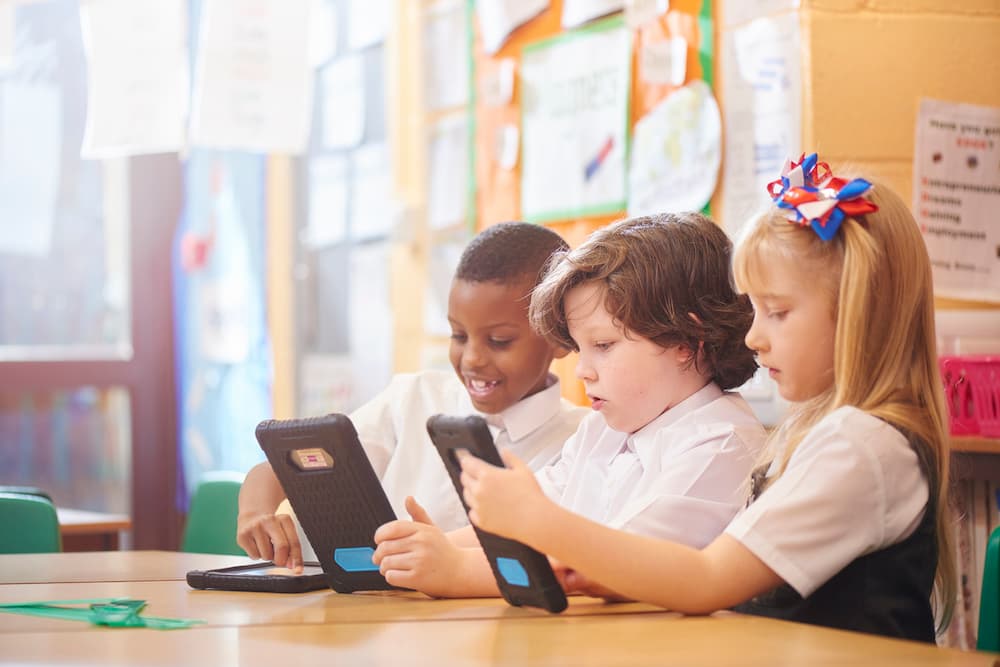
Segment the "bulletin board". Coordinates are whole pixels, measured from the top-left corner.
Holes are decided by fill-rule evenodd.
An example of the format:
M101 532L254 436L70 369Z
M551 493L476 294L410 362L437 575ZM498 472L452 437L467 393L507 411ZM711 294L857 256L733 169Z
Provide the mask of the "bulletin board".
M511 32L506 41L490 55L484 47L481 14L471 0L468 5L472 28L473 87L470 104L474 153L473 162L475 185L474 214L477 230L499 221L528 219L552 226L574 245L594 229L623 216L661 210L673 205L705 210L717 180L721 131L718 110L711 92L714 45L711 0L671 0L668 9L636 25L627 11L619 11L568 29L563 27L565 0L551 0L543 11ZM529 193L527 211L523 180L526 154L532 161L531 128L525 126L526 108L538 103L531 90L532 56L551 46L587 38L585 34L619 29L628 31L627 125L624 144L581 147L578 168L585 173L603 158L610 160L616 151L625 164L626 198L608 198L591 207L584 200L580 206L539 213ZM650 149L661 151L642 169L634 169L630 162L647 155ZM643 184L672 183L674 192L648 193ZM498 88L513 67L513 91L497 95ZM660 57L673 62L674 72L664 72ZM633 210L636 198L646 200L646 210ZM626 4L662 7L669 3L639 2ZM511 156L514 136L517 142L516 157ZM680 73L676 70L682 52L684 61ZM636 144L637 131L643 143ZM696 191L696 196L679 196Z

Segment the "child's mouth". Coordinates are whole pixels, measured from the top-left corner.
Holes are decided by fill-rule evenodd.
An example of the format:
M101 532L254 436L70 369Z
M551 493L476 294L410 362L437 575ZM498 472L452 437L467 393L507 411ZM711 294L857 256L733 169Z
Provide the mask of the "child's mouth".
M606 402L604 399L597 397L589 397L592 402L592 409L596 411L600 411Z
M466 386L469 393L476 398L482 398L491 394L496 387L500 384L500 380L483 380L466 378Z

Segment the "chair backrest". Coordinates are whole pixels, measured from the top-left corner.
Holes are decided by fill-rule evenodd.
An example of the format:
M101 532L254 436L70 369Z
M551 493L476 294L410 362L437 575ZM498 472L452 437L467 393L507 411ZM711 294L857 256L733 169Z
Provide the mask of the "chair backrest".
M33 494L5 493L0 492L0 517L3 517L3 530L0 530L0 553L10 554L21 553L48 553L61 551L61 540L58 519L54 504L45 497Z
M1000 527L996 527L990 536L987 544L984 569L981 584L981 593L979 609L979 618L977 638L977 649L996 652L1000 650Z
M243 477L241 473L218 472L207 474L197 486L191 499L182 540L181 551L199 553L246 555L245 551L238 546L236 540L236 526L238 511L238 497Z
M18 485L14 486L6 485L0 485L0 493L12 493L22 495L28 495L39 496L44 498L53 503L51 496L44 490L33 486L22 486Z

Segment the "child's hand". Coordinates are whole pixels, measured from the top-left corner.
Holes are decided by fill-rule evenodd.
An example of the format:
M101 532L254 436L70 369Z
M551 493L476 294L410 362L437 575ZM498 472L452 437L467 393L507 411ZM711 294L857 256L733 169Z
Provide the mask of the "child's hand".
M251 558L269 560L273 561L276 566L288 568L298 574L302 572L303 566L302 549L293 519L287 514L262 513L240 514L237 520L237 543Z
M438 597L449 595L456 580L464 550L456 547L440 529L433 524L425 510L411 497L407 497L405 503L413 521L397 520L382 525L375 533L374 540L377 546L372 559L388 582L393 585L418 590L428 595Z
M591 580L579 572L565 567L562 572L557 574L557 578L567 594L579 594L601 598L613 602L620 602L629 601L630 599L621 595L609 588Z
M498 468L468 454L461 456L463 496L470 509L469 517L475 525L482 529L505 537L527 541L524 537L529 530L526 519L535 516L540 504L545 502L546 498L533 473L522 461L505 449L501 454L507 468Z

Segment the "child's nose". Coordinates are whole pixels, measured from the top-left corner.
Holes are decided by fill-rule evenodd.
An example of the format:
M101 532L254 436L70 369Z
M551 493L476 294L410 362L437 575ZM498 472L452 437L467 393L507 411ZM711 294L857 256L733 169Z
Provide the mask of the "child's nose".
M464 349L462 357L462 365L467 368L478 368L486 365L488 358L486 351L483 346L469 340Z
M745 343L747 347L756 352L762 352L766 346L766 339L757 320L756 316L752 324L745 337Z
M591 364L581 354L578 359L575 369L575 374L577 378L583 381L593 381L597 377Z

